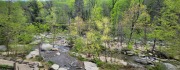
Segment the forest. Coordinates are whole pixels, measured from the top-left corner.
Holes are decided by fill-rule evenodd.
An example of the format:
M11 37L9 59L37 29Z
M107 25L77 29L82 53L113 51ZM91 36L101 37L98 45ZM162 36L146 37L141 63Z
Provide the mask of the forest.
M180 4L180 0L1 0L0 3L0 70L180 70Z

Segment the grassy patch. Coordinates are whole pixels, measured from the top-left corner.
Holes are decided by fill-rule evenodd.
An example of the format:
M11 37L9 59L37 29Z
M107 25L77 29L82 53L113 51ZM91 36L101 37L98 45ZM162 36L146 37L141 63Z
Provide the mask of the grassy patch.
M91 62L96 63L98 67L99 67L103 66L103 62L100 60L96 58L94 59L92 59Z
M50 68L50 66L51 66L55 63L51 61L49 61L42 64L46 65L45 66L45 68Z
M116 64L111 64L103 62L101 66L100 65L100 70L119 70L119 69L123 68L123 66Z
M43 59L44 58L40 56L36 56L35 59L37 61L42 61Z
M0 70L13 70L13 67L12 66L4 65L0 65Z

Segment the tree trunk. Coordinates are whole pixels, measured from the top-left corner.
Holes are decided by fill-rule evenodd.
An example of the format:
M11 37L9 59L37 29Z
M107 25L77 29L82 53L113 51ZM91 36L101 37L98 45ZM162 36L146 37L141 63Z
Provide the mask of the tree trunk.
M128 46L130 42L131 41L134 29L135 24L133 22L131 26L131 31L129 40L128 41Z
M144 45L148 44L147 43L147 25L145 25L144 30Z
M14 64L14 70L18 70L16 69L17 65L16 67L16 61Z
M139 11L140 5L140 0L139 0L138 11L133 13L136 15L137 14L136 18L132 21L131 30L130 37L128 41L128 46L130 42L131 41L134 29L135 25L135 23L136 23L138 19L140 14L140 9Z
M41 41L38 46L39 48L39 56L41 56L41 51L42 41Z
M107 42L105 42L105 60L107 63L107 51L106 46L107 48Z
M156 37L154 40L154 43L152 47L152 51L155 51L156 41Z
M9 55L9 50L10 52L9 45L10 40L9 36L10 38L9 33L10 32L9 28L6 29L7 31L5 35L6 35L6 41L5 46L7 47L8 57ZM9 0L7 6L8 4L8 21L10 21L11 9L11 4L12 0Z
M56 36L55 33L56 35L55 31L55 27L53 27L53 49L55 46L55 40Z

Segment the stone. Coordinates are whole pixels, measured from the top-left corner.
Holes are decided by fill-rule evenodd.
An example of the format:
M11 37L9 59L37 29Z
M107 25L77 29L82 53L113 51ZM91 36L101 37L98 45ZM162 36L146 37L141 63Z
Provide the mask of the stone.
M4 65L13 66L14 64L14 62L12 61L1 59L0 60L0 65ZM1 69L0 68L0 70L1 70Z
M23 60L22 64L29 64L29 61L27 60Z
M150 59L147 57L143 58L136 58L134 61L141 64L147 65L152 64L153 60L154 59Z
M38 66L40 67L44 67L43 66L41 62L38 62Z
M21 59L17 59L16 62L21 63L24 61Z
M86 70L99 70L99 69L95 63L84 61L84 65Z
M135 55L135 52L131 51L126 51L126 55L132 56Z
M125 48L123 48L122 50L121 48L121 53L126 55L131 56L135 55L135 52Z
M55 64L54 63L51 67L52 69L57 70L59 69L59 65Z
M123 60L122 60L119 62L125 66L127 66L128 63Z
M165 65L166 69L167 70L177 70L175 66L169 63L162 63Z
M39 55L39 51L40 50L36 49L35 50L30 52L26 57L26 59L34 58L35 57Z
M0 45L0 51L4 51L7 50L6 46L4 45Z
M56 55L60 55L59 51L58 53L57 51Z
M56 48L52 48L51 50L54 51L58 51L60 49Z
M42 44L41 49L41 50L46 51L48 51L52 49L53 47L53 45L49 44Z
M147 55L140 53L137 55L140 57L145 57Z

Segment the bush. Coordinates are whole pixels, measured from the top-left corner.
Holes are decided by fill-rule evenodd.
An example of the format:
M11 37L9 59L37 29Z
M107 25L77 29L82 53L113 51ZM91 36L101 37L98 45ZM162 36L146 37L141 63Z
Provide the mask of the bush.
M54 63L55 62L49 61L48 60L48 64L53 65Z
M42 61L43 59L44 58L40 56L36 56L35 59L36 60L38 61Z
M101 67L103 64L104 63L100 60L96 58L92 60L91 61L91 62L96 63L98 67Z
M132 50L133 48L133 43L129 43L127 47L128 50Z
M12 66L4 65L0 65L0 70L13 70L13 67Z

